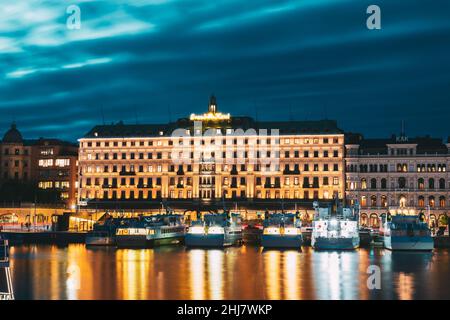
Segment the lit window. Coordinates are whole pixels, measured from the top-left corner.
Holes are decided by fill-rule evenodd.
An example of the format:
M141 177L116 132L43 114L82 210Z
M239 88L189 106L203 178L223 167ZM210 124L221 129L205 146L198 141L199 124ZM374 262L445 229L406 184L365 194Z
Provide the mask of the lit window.
M46 167L53 166L53 159L40 159L38 163L40 167Z
M55 165L61 167L69 166L70 162L70 159L56 159L55 161Z

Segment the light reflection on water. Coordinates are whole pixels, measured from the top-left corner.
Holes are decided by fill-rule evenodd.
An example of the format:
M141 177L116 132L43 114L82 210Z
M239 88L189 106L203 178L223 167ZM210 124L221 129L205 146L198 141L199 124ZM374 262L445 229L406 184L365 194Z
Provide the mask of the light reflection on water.
M127 249L101 248L86 249L84 245L74 244L64 247L37 245L11 247L11 267L16 298L23 299L244 299L450 299L450 255L448 250L436 250L432 253L400 253L377 249L363 249L345 252L318 252L308 247L298 251L263 250L256 247L229 248L221 250L186 249L180 246L137 250ZM368 290L367 285L367 268L371 265L378 265L381 269L381 290Z

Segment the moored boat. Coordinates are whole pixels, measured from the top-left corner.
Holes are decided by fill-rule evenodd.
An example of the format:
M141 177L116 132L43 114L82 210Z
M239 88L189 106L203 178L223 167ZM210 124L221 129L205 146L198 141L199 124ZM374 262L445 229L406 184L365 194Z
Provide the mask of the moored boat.
M302 245L301 222L295 214L289 213L278 213L270 214L266 213L266 218L264 221L264 226L261 244L264 248L294 248L299 249Z
M126 221L122 221L121 225L116 228L116 246L123 248L139 248L152 247L162 245L178 244L183 242L186 232L186 228L181 215L173 214L158 214L160 215L142 216L138 218L131 218Z
M85 243L88 246L111 246L115 245L115 233L119 219L114 219L111 215L106 214L101 218L100 218L98 222L93 225L93 230L89 231L86 236Z
M241 244L243 239L242 232L242 220L240 214L227 212L220 214L205 214L203 219L199 219L192 222L186 235L185 244L188 247L214 247L218 248Z
M360 244L358 225L358 213L359 207L357 204L352 208L342 206L336 198L333 205L322 208L319 206L318 202L314 202L315 215L313 222L313 228L311 240L311 244L314 249L321 250L350 250L358 248Z
M415 251L431 251L434 247L434 242L429 227L425 221L425 217L423 213L416 215L406 215L402 214L392 215L389 213L382 217L382 228L380 231L383 238L384 247L390 250Z

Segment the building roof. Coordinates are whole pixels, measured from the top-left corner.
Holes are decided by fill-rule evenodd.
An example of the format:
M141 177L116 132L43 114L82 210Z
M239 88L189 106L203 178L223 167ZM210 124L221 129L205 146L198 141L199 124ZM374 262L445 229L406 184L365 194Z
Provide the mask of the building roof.
M278 129L280 134L340 134L344 132L337 127L336 121L332 120L306 121L286 121L258 122L248 117L232 117L228 120L218 121L203 121L202 128L204 130L212 128L221 129L241 129L245 131L249 129L255 129L258 133L258 130L267 129L269 134L271 129ZM186 118L173 123L163 124L145 124L140 125L119 123L110 125L98 125L91 129L83 138L114 138L170 136L175 129L187 129L192 130L194 127L194 122Z
M391 138L371 138L365 139L361 134L348 134L346 138L346 144L352 144L359 145L359 153L367 155L388 154L388 145L398 145L399 147L402 145L416 145L416 154L448 154L448 149L441 138L435 138L428 136L422 137L408 138L404 136L400 136L392 135Z
M134 124L136 125L124 124L122 121L115 124L107 125L97 125L88 132L83 138L110 138L143 137L171 136L173 131L177 129L183 129L193 131L196 121L201 121L202 130L212 129L222 129L223 135L225 129L241 129L245 131L252 129L258 130L267 129L269 135L271 129L278 129L280 134L340 134L344 132L338 128L336 121L332 120L306 121L255 121L253 118L244 116L235 117L219 112L216 98L213 94L209 100L207 112L203 114L191 114L189 118L181 118L174 122L163 124Z
M15 123L12 123L10 129L5 133L3 138L2 141L4 143L23 143L23 139L21 134L19 130L17 128Z

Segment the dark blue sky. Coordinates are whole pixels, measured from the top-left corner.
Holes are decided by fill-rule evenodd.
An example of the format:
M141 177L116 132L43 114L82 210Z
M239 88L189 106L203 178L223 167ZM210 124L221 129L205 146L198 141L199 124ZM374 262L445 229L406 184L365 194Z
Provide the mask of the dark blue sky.
M140 123L168 122L170 108L171 120L206 110L208 97L212 92L217 96L219 110L236 115L258 115L258 119L308 119L333 118L344 130L362 132L367 136L387 136L400 131L401 120L405 121L408 134L447 137L450 132L450 1L446 0L376 0L298 0L294 1L190 0L51 0L16 0L0 4L0 132L5 132L14 118L25 137L57 137L74 140L80 137L94 125L102 123L102 107L106 124L122 120L128 123ZM382 30L367 30L366 25L366 8L371 4L380 5L382 15ZM81 9L81 30L66 29L66 7L77 3Z

